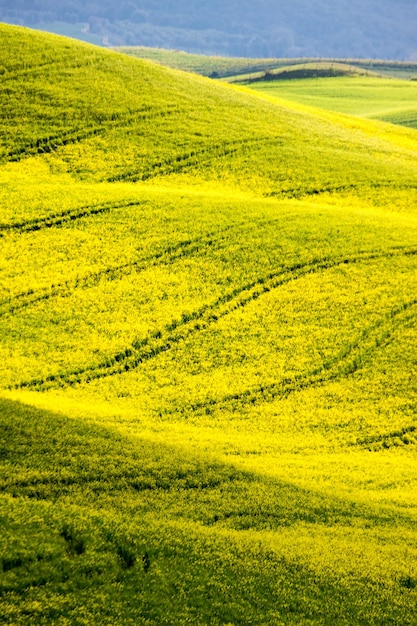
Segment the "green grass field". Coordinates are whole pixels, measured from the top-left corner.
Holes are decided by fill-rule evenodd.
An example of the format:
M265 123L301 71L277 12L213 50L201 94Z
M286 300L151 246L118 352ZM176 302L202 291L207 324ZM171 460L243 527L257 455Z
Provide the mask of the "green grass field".
M416 355L417 271L417 130L356 116L376 109L334 112L322 103L300 102L210 80L51 35L0 24L0 241L1 255L0 312L0 623L18 625L164 624L229 625L414 625L417 594Z
M378 119L392 123L417 128L417 82L401 80L390 78L350 76L342 77L287 80L275 80L251 82L250 87L257 91L276 97L320 108L372 119Z
M360 74L374 74L384 77L407 79L417 78L417 63L382 60L350 59L321 59L295 58L291 59L285 58L280 59L268 58L264 59L214 56L188 53L181 50L173 50L143 46L123 46L114 49L134 57L141 59L151 60L165 66L208 76L226 79L232 82L237 82L243 79L246 74L256 74L258 78L267 71L278 72L293 69L301 65L310 69L324 66L333 67L340 64L348 73L353 71Z

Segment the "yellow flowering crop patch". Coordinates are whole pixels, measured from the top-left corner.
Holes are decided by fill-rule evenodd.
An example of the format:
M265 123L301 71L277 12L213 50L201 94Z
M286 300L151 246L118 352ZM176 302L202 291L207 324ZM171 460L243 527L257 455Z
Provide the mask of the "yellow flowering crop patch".
M417 180L415 131L266 97L53 36L2 25L0 29L1 80L0 161L0 486L0 613L9 624L414 624L417 588L416 545L417 501L416 452Z

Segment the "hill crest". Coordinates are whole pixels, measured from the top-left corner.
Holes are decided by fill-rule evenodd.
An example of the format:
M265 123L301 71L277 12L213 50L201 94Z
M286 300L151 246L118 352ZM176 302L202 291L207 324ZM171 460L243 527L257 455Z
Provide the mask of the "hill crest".
M18 161L27 156L47 155L52 167L63 169L82 180L119 181L156 181L162 178L177 179L223 180L247 189L255 189L265 184L265 193L299 194L316 192L319 173L327 172L327 189L350 186L352 177L333 155L344 149L347 141L352 147L348 159L358 181L363 180L372 151L377 148L378 134L384 143L384 134L398 137L398 143L408 143L412 149L415 135L410 131L387 131L372 122L347 122L344 116L310 110L285 101L272 101L249 92L185 73L63 38L1 25L2 86L0 94L4 115L0 136L0 155L3 161ZM384 160L378 155L371 169L381 166L379 177L384 181L389 174ZM316 150L317 140L321 145L320 153ZM405 161L403 167L413 169Z

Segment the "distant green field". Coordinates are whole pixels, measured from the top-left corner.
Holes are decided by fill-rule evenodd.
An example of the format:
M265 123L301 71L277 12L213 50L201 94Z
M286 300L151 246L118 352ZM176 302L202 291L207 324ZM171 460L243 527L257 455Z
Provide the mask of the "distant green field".
M119 51L138 58L151 60L162 65L232 82L247 84L252 88L272 96L287 98L293 101L343 113L378 119L414 128L417 128L417 83L409 79L417 79L417 63L347 59L343 60L331 59L242 59L190 54L185 52L143 47L122 47ZM307 74L297 79L297 74ZM328 73L328 77L319 75Z
M328 83L358 88L342 113L322 104L298 101L297 82L272 86L271 95L166 68L122 54L32 31L0 24L0 265L0 622L12 625L278 625L414 626L417 595L417 359L417 135L414 129L359 117L378 113L369 78L331 78ZM405 83L396 100L408 108L414 83ZM368 89L369 101L358 110L361 88ZM380 80L382 94L398 83ZM328 102L327 83L320 81L323 102ZM280 91L286 87L294 88L293 99Z
M179 50L172 50L160 48L154 48L143 46L124 46L115 48L115 50L136 58L153 61L161 65L207 76L219 78L244 74L251 72L260 72L272 69L288 63L288 60L276 59L259 59L212 56L200 54L194 54Z
M213 56L189 53L179 50L172 50L142 46L125 46L114 49L137 58L151 60L165 66L192 72L208 76L220 78L226 78L232 82L241 80L243 75L255 73L259 76L268 71L280 71L300 65L316 66L324 64L332 66L343 63L349 69L353 67L360 73L369 73L403 79L417 78L417 63L379 60L345 59L320 59L296 58L290 59L286 58L278 59L268 58L262 59Z
M417 82L373 77L351 77L318 78L283 81L276 80L253 82L249 83L251 88L274 97L282 98L320 108L363 117L376 119L417 128Z

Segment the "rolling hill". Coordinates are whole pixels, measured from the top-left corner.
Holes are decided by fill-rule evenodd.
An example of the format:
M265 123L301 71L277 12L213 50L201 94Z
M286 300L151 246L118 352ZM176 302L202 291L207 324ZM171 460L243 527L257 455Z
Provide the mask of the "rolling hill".
M417 62L404 62L372 59L332 58L268 58L230 57L214 55L193 54L178 50L155 48L144 46L120 46L113 49L138 58L153 61L162 65L211 77L223 79L229 82L242 82L249 80L245 75L257 78L262 78L269 73L278 73L294 69L294 66L301 66L308 69L323 66L332 68L336 65L341 65L347 75L352 73L412 80L417 78Z
M417 128L417 82L374 77L344 76L340 77L325 78L284 80L258 80L248 83L252 89L269 95L320 108L349 114L370 119L377 119L399 125Z
M350 59L265 59L231 58L188 54L183 52L142 47L122 47L117 50L137 58L152 60L162 65L220 79L229 82L247 85L256 90L270 95L317 107L372 119L377 119L416 128L417 123L417 86L414 81L417 77L417 64L385 61Z
M71 40L0 24L0 245L1 249L0 408L0 613L7 624L414 624L417 589L416 378L417 133L413 128L360 118L227 85Z

